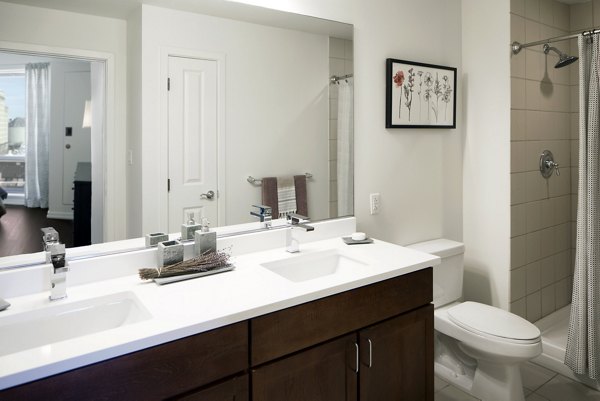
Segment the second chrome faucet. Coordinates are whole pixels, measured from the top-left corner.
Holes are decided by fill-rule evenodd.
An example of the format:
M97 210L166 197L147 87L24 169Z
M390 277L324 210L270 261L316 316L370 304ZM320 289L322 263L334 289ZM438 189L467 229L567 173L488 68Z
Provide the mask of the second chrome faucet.
M309 221L308 217L292 213L287 216L287 224L291 227L287 230L286 237L286 251L292 253L299 252L299 240L296 236L295 231L302 230L307 232L314 231L314 227L305 223Z

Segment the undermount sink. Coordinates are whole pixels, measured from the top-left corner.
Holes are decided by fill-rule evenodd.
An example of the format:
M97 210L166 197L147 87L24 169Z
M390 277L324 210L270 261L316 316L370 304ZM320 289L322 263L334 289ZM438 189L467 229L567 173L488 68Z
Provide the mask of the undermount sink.
M151 315L132 292L123 292L76 302L53 305L48 307L21 313L4 318L0 318L0 357L17 352L112 329L149 319Z
M301 282L332 275L344 275L358 273L364 270L368 264L348 256L335 250L330 250L304 254L274 261L263 263L263 267L284 278L294 282Z

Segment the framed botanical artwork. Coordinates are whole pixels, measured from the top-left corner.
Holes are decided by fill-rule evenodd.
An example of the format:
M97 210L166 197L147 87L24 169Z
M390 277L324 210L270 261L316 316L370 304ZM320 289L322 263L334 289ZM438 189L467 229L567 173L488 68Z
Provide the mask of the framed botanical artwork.
M456 128L456 79L457 72L456 68L394 59L387 59L386 72L386 128Z

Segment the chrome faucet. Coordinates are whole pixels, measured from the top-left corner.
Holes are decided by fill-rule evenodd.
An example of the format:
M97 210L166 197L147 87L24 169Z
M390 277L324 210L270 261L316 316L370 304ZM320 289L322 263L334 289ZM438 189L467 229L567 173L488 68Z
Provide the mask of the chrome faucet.
M52 301L66 298L66 277L68 270L68 264L66 260L66 256L65 245L60 243L58 233L53 227L41 228L43 234L42 239L47 263L52 263L51 278L51 292L49 298Z
M49 297L51 301L62 299L67 297L66 288L66 278L68 270L69 270L67 260L66 262L65 245L58 243L49 245L49 247L51 254L52 269L51 274L51 293Z
M258 217L263 224L264 228L271 228L272 220L272 209L270 206L260 205L252 205L253 207L258 209L258 212L251 211L250 214L254 216Z
M287 223L290 227L286 234L286 251L292 253L299 252L299 241L293 233L298 229L302 229L307 232L314 231L314 227L301 222L302 220L309 221L308 217L292 213L287 216Z

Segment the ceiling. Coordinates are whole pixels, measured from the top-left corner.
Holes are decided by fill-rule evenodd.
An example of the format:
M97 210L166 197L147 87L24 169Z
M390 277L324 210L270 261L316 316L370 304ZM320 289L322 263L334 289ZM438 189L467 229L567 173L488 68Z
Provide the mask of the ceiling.
M135 9L142 3L142 0L1 0L5 2L31 6L61 10L107 17L125 19Z

